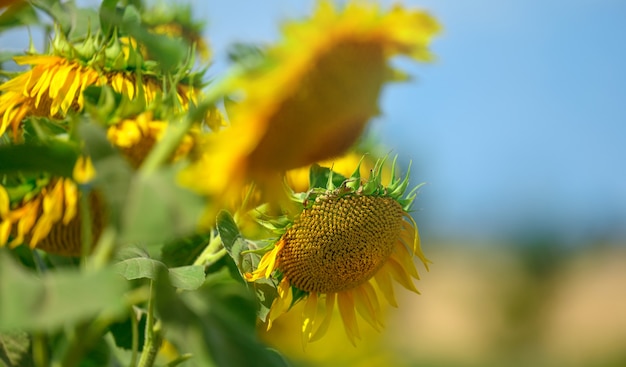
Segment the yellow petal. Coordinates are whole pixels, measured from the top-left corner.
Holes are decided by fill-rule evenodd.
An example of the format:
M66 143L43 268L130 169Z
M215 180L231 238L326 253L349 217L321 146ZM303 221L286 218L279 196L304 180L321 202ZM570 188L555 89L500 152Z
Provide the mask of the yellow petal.
M63 224L65 225L69 224L72 219L76 216L77 210L78 189L74 182L68 179L64 179L64 188L65 208L63 218Z
M387 261L384 266L394 279L404 287L407 289L419 294L420 294L409 275L402 266L397 261L390 257Z
M8 215L10 208L10 199L7 191L5 187L1 185L0 186L0 218L4 218Z
M80 184L84 184L93 180L96 174L95 167L94 167L90 157L79 156L75 164L73 171L73 177L76 182Z
M304 307L302 316L303 320L302 325L302 331L301 336L303 348L304 348L310 339L312 335L316 314L317 310L317 306L318 298L317 293L314 292L309 294L308 298Z
M2 247L6 245L12 228L12 222L7 219L5 220L0 221L0 247Z
M379 330L379 326L382 326L379 320L380 318L376 311L376 308L368 293L364 288L365 284L370 285L366 281L363 285L356 288L353 291L356 309L359 314L367 322L371 325L374 329Z
M49 234L53 224L48 215L42 215L34 227L33 230L29 245L31 248L35 248L38 243Z
M331 322L334 311L335 302L336 298L336 293L326 293L325 310L325 314L324 318L312 337L308 339L311 342L318 340L325 335Z
M277 289L278 296L273 302L269 312L267 316L267 330L270 329L274 320L286 311L288 310L291 305L293 298L291 287L287 278L283 278L279 285Z
M398 307L395 297L394 293L393 286L390 275L383 266L375 275L374 277L379 288L391 306Z
M67 113L72 104L76 98L76 95L79 89L81 81L81 77L80 68L76 70L72 70L72 71L69 77L72 79L70 84L66 92L65 97L61 103L61 110L64 114Z
M52 222L56 222L62 218L64 205L64 199L63 180L58 180L54 185L50 191L44 196L43 201L43 205L44 215L49 215Z
M353 345L356 346L355 338L360 339L360 335L355 315L355 306L353 297L352 293L348 291L349 292L339 292L337 298L337 303L347 336Z
M401 265L412 277L416 279L420 279L416 268L413 260L414 258L412 254L408 251L407 247L401 244L395 245L394 251L391 256L394 260L401 264Z

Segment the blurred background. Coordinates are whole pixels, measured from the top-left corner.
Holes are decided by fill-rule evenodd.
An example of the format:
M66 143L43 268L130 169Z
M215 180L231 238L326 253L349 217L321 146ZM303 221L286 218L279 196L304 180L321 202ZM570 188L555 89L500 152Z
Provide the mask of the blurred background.
M413 183L426 182L414 207L425 253L434 263L429 274L421 269L420 296L398 290L400 309L389 309L387 328L380 334L361 322L363 339L357 348L351 346L338 322L326 338L302 349L297 333L300 321L297 311L278 321L271 332L262 336L302 366L626 366L626 168L626 2L619 0L423 0L401 2L427 10L444 26L431 48L438 60L428 65L396 60L397 64L416 78L412 82L387 86L381 101L383 115L372 123L371 129L391 151L413 162ZM234 42L270 43L278 39L280 21L309 15L316 2L283 0L206 2L192 1L196 19L207 20L207 33L216 59L208 75L217 77L227 66L227 49ZM24 40L4 34L2 48L24 48ZM393 2L381 1L387 7Z
M370 128L394 152L413 163L413 183L426 182L415 205L414 216L420 226L423 249L434 263L418 284L421 296L401 291L400 309L390 309L388 328L379 334L362 322L363 340L356 349L349 344L339 323L327 338L308 345L305 352L293 332L299 328L300 318L297 310L278 322L266 338L293 359L306 366L626 366L626 125L626 2L619 0L473 0L423 0L401 2L427 10L442 23L444 30L431 47L438 60L431 64L417 64L400 59L395 62L416 78L412 82L387 86L381 101L383 114ZM278 38L280 20L305 16L314 6L315 1L252 1L197 2L199 15L208 20L207 35L214 49L216 74L226 66L228 44L235 42L269 43Z

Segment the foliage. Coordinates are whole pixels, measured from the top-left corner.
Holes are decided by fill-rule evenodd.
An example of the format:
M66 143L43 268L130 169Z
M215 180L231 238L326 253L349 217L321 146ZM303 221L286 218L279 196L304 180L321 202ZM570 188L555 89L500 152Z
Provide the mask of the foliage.
M269 48L239 42L228 52L232 67L219 78L209 81L210 50L202 34L202 23L193 19L191 6L172 5L152 7L135 0L103 0L99 8L83 7L73 1L37 0L0 1L0 32L21 27L40 28L48 34L46 49L16 54L0 49L0 224L0 363L9 366L287 366L287 360L256 337L257 324L266 322L280 290L274 277L247 282L279 234L322 188L361 187L360 170L377 159L364 158L347 173L324 160L370 154L375 148L358 143L370 119L378 113L377 100L383 86L401 72L392 68L388 59L400 54L422 62L431 59L426 46L439 27L426 13L396 7L385 12L375 6L349 2L342 10L323 0L310 20L288 23L281 41ZM364 186L366 195L380 189L383 161L375 165L376 186ZM298 183L293 169L310 167L310 178ZM390 189L403 193L408 181L393 179Z

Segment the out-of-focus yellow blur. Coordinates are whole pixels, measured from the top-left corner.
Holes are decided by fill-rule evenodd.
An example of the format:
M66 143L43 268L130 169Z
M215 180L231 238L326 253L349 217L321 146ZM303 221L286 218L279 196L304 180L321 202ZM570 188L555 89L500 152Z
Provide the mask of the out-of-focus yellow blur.
M429 274L421 270L422 280L416 283L423 295L415 295L396 286L399 308L387 307L387 328L380 334L360 319L362 340L356 349L346 338L338 314L326 338L302 348L299 335L301 321L298 307L278 320L271 331L261 336L283 352L298 366L594 366L626 366L626 246L599 245L576 249L528 248L498 244L490 245L464 244L431 244L425 249L433 263Z

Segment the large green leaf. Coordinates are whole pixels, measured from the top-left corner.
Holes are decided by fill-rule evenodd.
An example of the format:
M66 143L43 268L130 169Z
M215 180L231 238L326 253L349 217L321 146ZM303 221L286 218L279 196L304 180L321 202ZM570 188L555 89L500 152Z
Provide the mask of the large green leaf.
M149 174L136 176L132 183L124 216L122 239L132 243L142 243L148 245L159 245L171 240L188 236L195 232L201 216L206 206L204 199L192 192L177 185L176 181L177 169L172 166L162 168Z
M259 255L251 252L243 252L250 249L249 243L242 236L232 216L228 212L223 210L217 215L217 228L225 248L231 256L241 275L247 272L249 273L256 269L260 260ZM274 300L277 296L276 284L270 279L260 279L248 284L254 289L258 303L258 317L264 322Z
M136 257L121 261L114 265L114 269L125 278L129 280L137 279L141 278L156 279L158 272L163 270L167 270L169 275L169 279L172 285L178 288L186 290L193 290L199 288L205 280L204 269L201 265L193 265L167 269L166 265L159 261L153 259L142 257Z
M133 330L131 317L137 317L134 312L122 321L116 322L110 325L109 329L113 337L116 346L127 350L131 350L133 346L132 344ZM145 333L147 317L147 313L142 312L140 317L137 321L137 350L142 352L145 339Z
M96 124L85 119L78 125L78 131L81 138L85 143L85 153L91 157L96 171L96 175L94 184L99 192L103 194L106 200L107 208L107 217L114 226L119 229L122 225L121 223L122 213L126 204L129 190L130 182L134 173L128 163L110 143L106 136L106 131L103 127Z
M169 267L173 267L187 265L193 263L203 251L203 250L208 244L211 238L210 235L204 234L197 234L166 243L161 249L161 260Z
M0 251L0 330L50 330L75 323L93 316L103 311L118 313L123 313L125 309L123 296L129 284L110 268L95 272L84 272L69 269L50 271L39 276L26 271L14 262L5 251Z
M0 15L0 32L1 32L13 27L35 24L38 20L37 14L32 6L27 2L17 2L7 7Z
M72 143L55 140L42 144L28 144L6 145L0 145L0 174L6 173L11 174L18 172L47 172L58 176L71 177L74 165L78 156L79 152L77 145Z
M286 366L285 362L280 355L264 346L256 337L255 328L255 308L253 300L246 288L231 277L227 269L208 276L204 286L196 291L177 294L167 283L166 274L162 273L157 283L156 304L161 320L168 331L168 338L184 352L191 352L193 356L189 363L196 366Z

